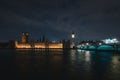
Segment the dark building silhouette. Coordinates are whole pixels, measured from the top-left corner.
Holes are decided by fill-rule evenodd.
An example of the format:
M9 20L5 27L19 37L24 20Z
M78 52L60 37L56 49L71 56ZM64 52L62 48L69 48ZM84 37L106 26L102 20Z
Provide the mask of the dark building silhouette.
M46 42L46 40L45 36L42 36L42 42Z
M9 43L7 42L2 42L4 43L0 43L0 48L9 48Z
M4 49L9 48L15 48L15 41L13 40L9 40L9 42L1 42L0 44L0 48L6 48Z
M15 41L13 40L9 40L9 48L15 48Z
M70 40L65 41L67 40L62 40L63 45L63 49L70 49L70 43L71 45L70 41Z

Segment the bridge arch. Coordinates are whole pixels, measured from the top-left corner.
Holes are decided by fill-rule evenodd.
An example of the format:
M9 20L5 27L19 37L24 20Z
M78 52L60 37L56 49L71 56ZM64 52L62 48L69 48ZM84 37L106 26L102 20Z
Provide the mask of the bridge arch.
M88 49L93 50L97 49L96 48L96 46L92 45L88 46Z
M78 49L82 49L95 50L119 50L120 48L117 47L119 46L113 45L107 45L103 44L105 45L78 45L77 47Z
M100 45L102 46L98 46L97 49L98 50L114 50L114 47L110 45Z

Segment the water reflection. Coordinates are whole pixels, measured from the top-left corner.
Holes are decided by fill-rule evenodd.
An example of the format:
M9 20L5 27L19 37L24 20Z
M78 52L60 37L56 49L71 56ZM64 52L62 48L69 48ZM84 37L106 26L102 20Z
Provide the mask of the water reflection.
M77 56L82 57L82 59L86 61L86 62L90 62L90 60L91 56L90 51L81 50L77 50L77 52L79 55Z
M117 64L120 64L119 56L118 55L114 55L112 58L112 62L113 68L115 68L119 65Z
M90 62L90 51L86 51L85 54L85 60L86 62Z
M70 59L72 63L74 63L76 59L76 50L71 50L70 53Z
M112 58L111 65L111 71L117 74L120 73L119 71L120 69L120 58L119 54L114 54Z
M45 75L46 76L48 76L44 78L48 79L51 78L53 75L54 77L54 75L59 77L59 74L56 73L61 73L62 69L61 71L62 67L61 68L62 64L62 55L61 51L39 51L35 50L37 51L29 50L16 50L11 53L10 54L16 53L14 55L14 69L17 77L15 78L23 80L25 79L29 79L38 78L43 79Z
M7 70L10 74L3 74L6 76L10 75L12 77L13 74L11 73L14 72L15 74L15 80L21 79L22 80L31 79L35 80L36 79L51 80L49 79L64 80L71 80L69 79L76 80L119 80L120 78L120 55L119 53L109 52L100 52L92 51L74 50L59 51L51 50L53 51L47 50L49 51L33 50L12 50L14 51L8 50L2 50L0 53L1 65L3 70L0 70L6 73L7 73Z

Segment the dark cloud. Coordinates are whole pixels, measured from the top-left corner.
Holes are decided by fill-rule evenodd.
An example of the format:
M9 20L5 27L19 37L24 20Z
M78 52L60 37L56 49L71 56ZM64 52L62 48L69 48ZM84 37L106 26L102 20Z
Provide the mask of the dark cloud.
M1 38L0 40L17 39L21 37L17 36L22 32L24 31L29 32L32 34L32 38L34 39L38 39L41 37L39 36L45 35L52 40L53 39L57 39L57 40L66 38L70 38L70 35L72 31L75 31L77 34L77 42L78 40L95 39L102 39L111 37L116 37L120 39L119 36L120 36L119 32L120 20L120 1L118 0L71 0L1 0L0 3L0 29L0 34ZM9 34L9 38L8 36Z

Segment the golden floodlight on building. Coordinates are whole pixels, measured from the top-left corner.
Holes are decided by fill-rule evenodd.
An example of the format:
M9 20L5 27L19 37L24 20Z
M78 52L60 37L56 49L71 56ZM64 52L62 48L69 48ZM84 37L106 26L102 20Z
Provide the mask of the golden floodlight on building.
M28 41L29 33L27 33L23 32L22 35L22 43L28 43Z

